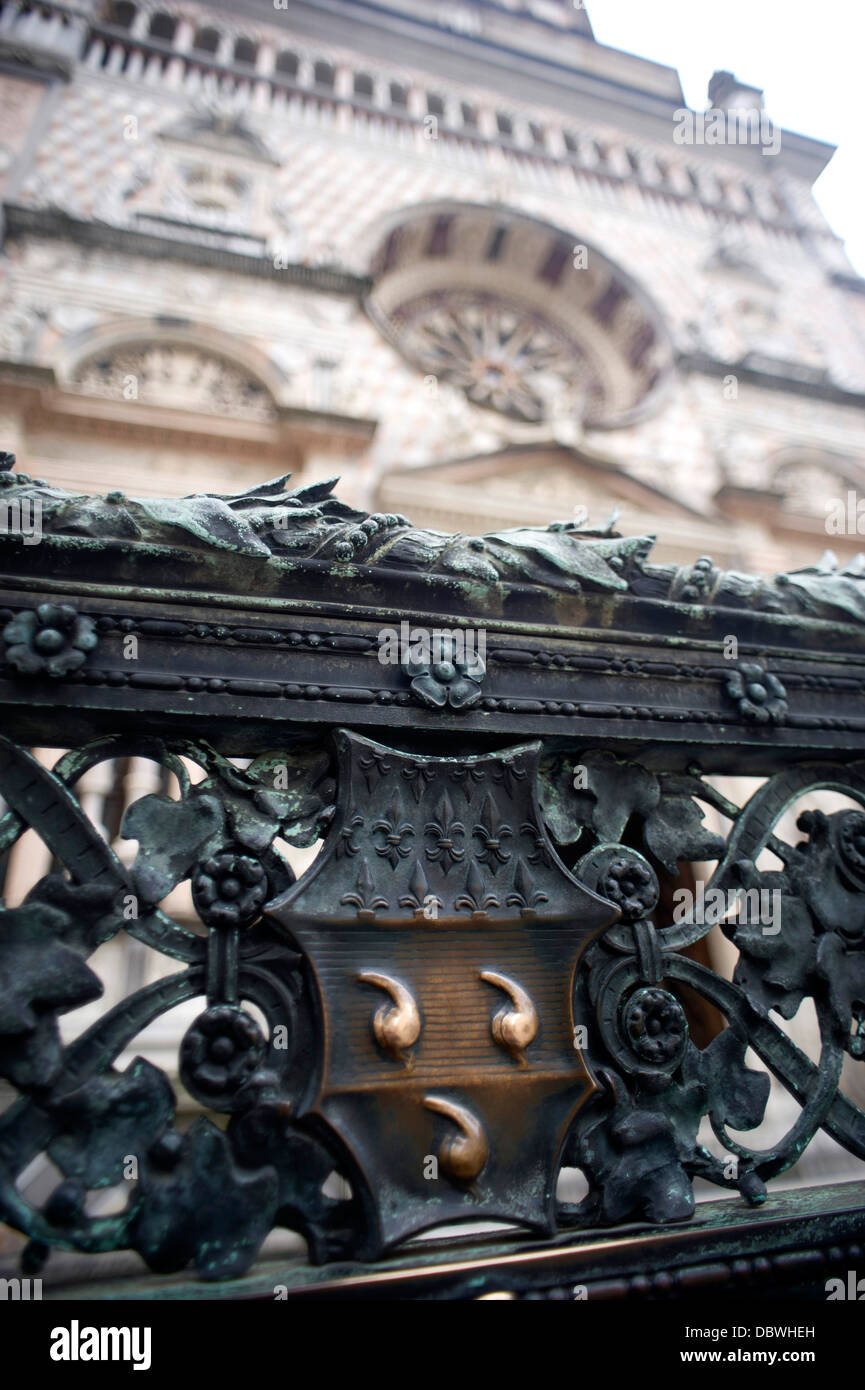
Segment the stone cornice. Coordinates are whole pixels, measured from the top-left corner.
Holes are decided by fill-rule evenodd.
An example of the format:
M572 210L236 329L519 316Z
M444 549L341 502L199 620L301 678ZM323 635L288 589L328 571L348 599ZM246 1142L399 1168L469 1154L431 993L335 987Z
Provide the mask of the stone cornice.
M125 256L139 255L161 261L172 260L226 270L256 278L301 286L322 292L359 298L369 291L370 280L341 269L297 264L277 268L272 255L247 255L219 246L183 240L149 231L76 218L58 208L31 207L21 204L9 204L5 206L6 236L11 237L29 234L62 238L84 245L119 251Z

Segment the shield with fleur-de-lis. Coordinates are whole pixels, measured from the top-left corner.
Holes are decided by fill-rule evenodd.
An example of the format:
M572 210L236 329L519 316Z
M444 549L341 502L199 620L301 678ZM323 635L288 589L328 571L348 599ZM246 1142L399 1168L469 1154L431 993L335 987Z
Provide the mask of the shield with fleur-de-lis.
M308 872L269 911L310 963L320 1029L319 1066L297 1118L332 1129L348 1157L347 1169L362 1178L377 1227L370 1246L378 1251L432 1225L462 1219L500 1219L548 1232L554 1228L554 1189L562 1144L570 1122L590 1086L575 1046L573 986L577 955L584 941L616 918L616 908L583 887L558 859L540 817L535 788L539 743L471 757L440 758L400 752L344 730L339 732L339 805L326 847Z

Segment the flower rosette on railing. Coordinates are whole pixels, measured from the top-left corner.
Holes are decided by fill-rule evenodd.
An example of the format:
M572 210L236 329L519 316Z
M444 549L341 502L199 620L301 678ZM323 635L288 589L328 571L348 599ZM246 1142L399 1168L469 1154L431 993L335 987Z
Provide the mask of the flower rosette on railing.
M439 635L434 632L426 644L427 650L416 652L411 649L407 652L402 664L413 694L420 703L430 708L443 708L447 706L459 710L471 706L480 698L482 682L486 673L486 665L480 654L472 648L461 647L455 636Z
M23 675L62 679L78 671L99 642L93 620L79 613L69 604L42 603L34 610L22 610L1 630L6 660Z

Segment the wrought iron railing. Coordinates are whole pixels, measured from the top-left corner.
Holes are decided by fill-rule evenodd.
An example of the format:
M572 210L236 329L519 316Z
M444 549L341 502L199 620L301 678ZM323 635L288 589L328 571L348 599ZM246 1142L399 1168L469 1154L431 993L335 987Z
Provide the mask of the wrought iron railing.
M0 1214L27 1237L25 1269L38 1271L52 1246L80 1252L132 1249L159 1275L194 1265L201 1279L253 1279L263 1238L276 1226L300 1231L310 1263L295 1279L335 1284L328 1265L378 1261L382 1287L421 1277L438 1291L556 1292L587 1270L602 1291L637 1285L651 1269L693 1285L750 1275L773 1249L777 1278L809 1256L823 1272L861 1249L863 1189L771 1196L759 1215L732 1203L693 1218L695 1177L763 1204L768 1181L792 1166L819 1128L865 1157L865 1115L838 1090L843 1060L865 1053L865 580L830 563L770 580L718 571L707 558L687 568L652 565L650 539L577 529L567 522L475 538L417 531L402 516L365 515L335 500L332 483L288 490L284 479L236 497L79 497L2 467L1 849L35 829L59 865L0 915L0 1072L18 1093L0 1118ZM90 768L113 758L147 758L176 777L177 798L150 792L127 806L120 833L138 853L121 857L82 810L75 787ZM171 968L65 1044L58 1019L99 997L88 956L120 933L165 956ZM117 1066L151 1022L187 1000L198 1011L179 1044L179 1085L199 1113L189 1124L167 1073L140 1057ZM802 1107L791 1130L768 1149L750 1147L742 1135L761 1122L770 1076L745 1059L750 1046ZM525 1232L494 1245L430 1245L422 1258L405 1241L442 1223L502 1221ZM732 982L687 953L721 920L740 955ZM615 1224L681 1225L677 1242L660 1247L656 1231L592 1257L591 1231ZM845 793L838 810L811 811L790 844L776 832L786 810L812 788ZM62 1177L41 1206L28 1201L17 1183L29 1163L46 1153ZM819 1022L819 1056L810 1060L771 1013L789 1019L809 999ZM688 990L708 999L727 1024L699 1048L689 1027ZM668 910L681 865L718 862L704 892ZM719 792L713 774L741 773L766 780L740 807ZM190 884L198 927L174 920L161 905L178 884ZM582 1169L589 1195L579 1204L556 1200L562 1166ZM93 1214L92 1193L128 1181L119 1210ZM323 843L311 867L296 880L285 849ZM726 840L705 822L713 806L732 825ZM28 749L70 749L50 769ZM712 1152L697 1132L708 1116L722 1152ZM335 1169L347 1181L342 1197L326 1195Z

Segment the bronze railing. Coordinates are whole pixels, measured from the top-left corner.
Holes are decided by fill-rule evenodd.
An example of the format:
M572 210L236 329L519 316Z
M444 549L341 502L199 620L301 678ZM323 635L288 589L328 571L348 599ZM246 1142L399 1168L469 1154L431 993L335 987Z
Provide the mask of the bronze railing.
M335 499L331 482L289 489L285 478L245 494L165 500L79 497L14 472L10 455L0 461L3 736L0 740L0 848L8 853L32 827L55 861L23 901L0 912L0 1072L18 1095L0 1116L0 1215L25 1236L24 1271L40 1271L51 1248L84 1253L132 1249L181 1296L225 1280L246 1296L319 1292L464 1297L499 1291L522 1297L735 1288L768 1278L793 1289L824 1280L862 1254L864 1185L766 1195L821 1128L857 1157L865 1157L865 1115L838 1087L843 1062L865 1055L865 808L865 634L865 578L830 562L771 580L718 571L706 557L685 568L651 564L652 541L556 523L473 538L418 530L400 516L362 514ZM177 796L149 792L127 806L119 832L138 852L121 856L84 811L75 787L105 759L148 758L176 779ZM165 957L170 968L66 1042L58 1020L101 995L90 954L125 933ZM189 1000L198 1010L179 1043L175 1080L135 1052L135 1039L156 1019ZM799 1118L777 1143L758 1149L742 1138L763 1120L772 1073L796 1100ZM301 1233L309 1249L276 1278L256 1262L262 1240L278 1226ZM845 794L846 803L800 815L796 844L777 832L787 810L814 788ZM42 1153L61 1174L40 1204L21 1194L19 1176ZM779 1024L812 1000L820 1039L810 1059ZM705 940L718 921L739 953L732 981L713 971ZM440 1225L506 1222L507 1233L410 1243ZM556 1198L560 1169L581 1169L589 1190L581 1203ZM743 806L719 790L716 773L762 779ZM175 920L162 904L187 882L197 923ZM121 1207L94 1215L92 1193L128 1183ZM693 999L714 1009L719 1027L695 1042ZM696 1177L739 1199L694 1207ZM321 844L311 866L296 879L287 848ZM688 899L686 865L718 864ZM706 821L709 807L731 824L726 838ZM60 750L52 770L30 748Z

